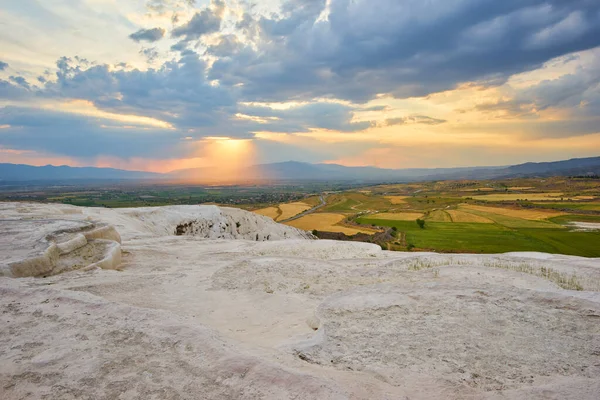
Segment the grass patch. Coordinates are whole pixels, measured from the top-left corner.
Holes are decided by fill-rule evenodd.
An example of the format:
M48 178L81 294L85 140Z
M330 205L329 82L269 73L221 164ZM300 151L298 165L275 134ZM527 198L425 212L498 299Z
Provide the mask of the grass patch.
M553 209L558 210L577 210L596 211L600 211L600 202L557 202L555 203L534 203L536 207L541 208Z
M558 224L567 224L571 222L583 222L596 223L600 223L600 215L587 215L572 214L550 218L550 222L551 221Z

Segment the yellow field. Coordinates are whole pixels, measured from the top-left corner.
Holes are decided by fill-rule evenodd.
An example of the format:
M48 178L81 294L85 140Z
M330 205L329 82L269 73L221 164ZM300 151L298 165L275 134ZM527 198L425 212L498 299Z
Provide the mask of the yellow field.
M317 206L321 204L320 196L312 196L302 200L302 202L307 204L313 207Z
M280 204L279 207L282 213L280 217L276 220L282 221L293 217L303 212L312 208L310 205L302 202L297 202L293 203Z
M275 220L279 215L280 211L278 207L267 207L269 208L265 208L257 210L251 211L257 214L265 216L271 218Z
M436 222L452 222L450 215L446 212L441 210L434 210L430 212L430 214L425 218L429 221Z
M382 213L371 215L370 214L369 218L374 219L386 220L403 221L413 221L423 217L422 213L407 212L405 213Z
M346 217L345 215L332 213L319 213L317 214L311 214L290 222L286 223L286 225L292 226L303 230L310 231L314 230L330 232L340 232L349 235L353 235L357 233L364 233L371 234L376 231L363 228L357 229L340 225L336 225L343 221Z
M391 204L395 205L400 204L404 204L407 202L404 200L410 196L385 196L386 199L390 200Z
M527 190L534 189L534 187L511 187L508 189L513 190Z
M529 193L525 194L493 194L483 195L472 197L477 200L492 201L513 201L518 200L541 201L554 201L559 200L563 193Z
M463 191L474 192L478 191L487 192L485 191L489 192L497 190L495 188L483 187L484 188L466 189Z
M527 220L541 220L549 218L568 214L562 212L546 210L518 210L506 208L492 207L472 205L461 205L461 209L466 210L472 210L489 213L503 215L511 217L519 218Z
M492 220L481 216L458 210L447 210L448 214L452 217L453 222L460 223L486 223L491 224L495 222Z

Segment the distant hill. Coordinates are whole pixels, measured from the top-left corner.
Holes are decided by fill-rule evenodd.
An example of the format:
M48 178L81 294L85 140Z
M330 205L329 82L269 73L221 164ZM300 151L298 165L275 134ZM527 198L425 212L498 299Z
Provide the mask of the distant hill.
M133 180L154 179L161 178L162 174L134 171L129 171L110 168L82 167L58 166L47 165L45 166L35 166L19 164L14 164L2 163L0 166L0 181L54 181L77 180Z
M252 166L245 170L245 179L250 180L275 181L338 181L364 183L393 182L406 182L426 180L475 179L487 179L542 176L566 176L595 174L600 176L600 157L594 157L552 162L528 163L511 166L422 169L385 169L373 167L349 167L333 164L313 164L293 161ZM28 165L0 164L0 181L64 181L81 179L94 180L166 180L170 181L187 180L191 177L200 182L211 182L212 170L207 168L180 170L165 174L121 170L108 168L52 166L37 167Z
M276 180L331 180L377 182L388 181L411 181L427 179L441 179L445 176L474 173L483 168L479 167L455 168L429 169L385 169L373 167L350 167L334 164L310 164L290 161L282 163L272 164L265 164L254 167L261 171L261 176Z

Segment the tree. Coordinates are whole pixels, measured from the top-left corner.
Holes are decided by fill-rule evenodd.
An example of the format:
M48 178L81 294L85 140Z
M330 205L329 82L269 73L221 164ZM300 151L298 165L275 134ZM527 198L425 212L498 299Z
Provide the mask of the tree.
M421 219L417 219L416 222L418 226L422 229L426 228L425 227L425 220Z

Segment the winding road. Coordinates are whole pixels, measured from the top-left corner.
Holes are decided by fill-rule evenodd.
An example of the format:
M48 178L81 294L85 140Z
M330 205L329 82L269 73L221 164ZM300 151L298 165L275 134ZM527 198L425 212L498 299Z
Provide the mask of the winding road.
M303 217L310 214L323 207L327 204L322 194L320 197L321 204L316 206L297 215L291 218L285 219L287 220L277 221L279 223L284 223L292 221Z

